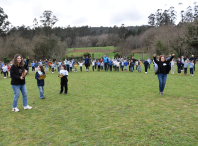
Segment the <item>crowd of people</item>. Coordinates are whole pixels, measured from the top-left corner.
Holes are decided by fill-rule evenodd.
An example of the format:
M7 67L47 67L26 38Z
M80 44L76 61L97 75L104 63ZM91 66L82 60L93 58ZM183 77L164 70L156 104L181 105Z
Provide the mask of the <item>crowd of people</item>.
M127 72L129 71L132 72L136 69L141 74L141 68L144 63L145 74L149 68L150 69L151 64L153 64L155 73L158 75L159 85L159 94L164 96L164 90L167 78L167 74L171 71L173 75L175 66L176 64L178 69L178 74L181 75L181 71L185 70L184 71L184 75L187 75L188 66L190 66L190 76L194 76L195 67L196 59L193 54L190 59L183 57L177 59L177 61L174 60L174 54L170 55L166 58L162 55L157 59L155 53L152 60L149 58L144 60L143 64L139 58L138 60L133 57L130 59L123 59L120 55L120 58L114 58L110 59L105 54L104 58L100 58L97 60L93 60L90 58L88 56L81 61L77 63L74 59L70 60L66 59L63 62L61 61L58 62L45 59L47 60L37 62L32 61L31 64L32 71L35 71L35 78L37 81L37 85L39 90L40 98L45 100L44 91L44 78L39 78L44 75L50 71L54 72L57 71L59 72L60 81L61 85L61 89L59 93L62 94L62 93L67 94L68 88L67 84L68 80L67 77L69 74L67 73L72 71L77 72L78 65L80 66L80 70L82 73L83 64L84 64L87 72L89 71L90 63L92 64L92 68L93 72L97 70L98 71L119 71L119 70ZM20 54L16 54L13 60L8 64L1 62L1 70L2 68L1 74L3 74L5 79L7 74L11 78L11 85L14 92L13 106L12 111L17 112L20 110L17 107L17 102L21 92L23 96L23 105L24 109L32 109L32 107L27 104L27 92L25 84L25 75L27 75L29 71L29 59L24 58L24 60Z

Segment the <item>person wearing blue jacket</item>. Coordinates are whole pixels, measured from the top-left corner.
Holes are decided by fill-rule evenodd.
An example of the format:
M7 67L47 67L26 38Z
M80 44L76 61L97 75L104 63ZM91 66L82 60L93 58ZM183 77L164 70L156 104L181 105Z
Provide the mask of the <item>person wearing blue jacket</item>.
M33 60L31 64L32 70L33 71L35 71L35 64Z
M37 80L37 85L39 90L40 98L41 99L45 99L44 94L44 80L43 78L42 80L38 78L42 75L45 75L44 69L42 65L39 65L37 68L38 71L37 71L35 75L35 79Z
M89 59L88 56L85 56L87 57L82 59L86 61L84 61L85 63L86 70L88 73L90 64L89 61L91 60L91 56Z
M127 67L128 63L126 59L124 63L125 68L125 72L128 72Z
M192 59L192 62L190 64L190 75L193 76L194 76L193 69L194 65L194 61Z
M112 73L112 68L113 62L110 58L109 60L109 64L110 70Z
M149 64L146 58L144 62L145 69L145 73L147 73L148 66Z
M104 62L103 60L105 68L105 72L108 71L107 66L109 62L109 58L105 55L104 60L103 58Z

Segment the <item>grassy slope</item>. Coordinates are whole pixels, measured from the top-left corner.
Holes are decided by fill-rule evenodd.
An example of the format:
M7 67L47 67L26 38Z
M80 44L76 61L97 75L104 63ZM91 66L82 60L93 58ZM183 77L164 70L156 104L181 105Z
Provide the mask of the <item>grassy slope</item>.
M69 74L69 90L68 95L59 95L60 83L56 73L54 74L48 73L45 82L45 100L40 100L37 86L34 77L34 72L26 77L26 83L28 94L28 104L34 108L31 110L23 110L21 96L18 102L18 107L21 111L17 113L11 112L13 96L13 91L10 85L10 79L4 79L0 75L0 100L0 111L1 115L0 122L0 145L92 145L159 145L163 142L164 145L172 146L189 145L197 145L198 141L198 125L197 121L198 115L198 91L195 84L198 82L197 71L194 77L181 75L181 76L169 74L165 90L165 96L158 96L158 78L154 75L153 69L148 71L148 74L135 72L131 73L121 72L79 72L75 73L73 72Z
M112 50L112 52L107 53L101 52L103 51L95 53L94 52L94 56L95 58L104 57L102 56L106 55L111 58L114 56L113 50L115 49L114 47L110 46L106 47L94 47L80 48L76 48L74 49L76 50L81 50L85 49L88 50L86 49L90 50L88 49L93 50L97 50L95 49L100 50ZM73 56L71 55L76 56L81 56L85 53L81 52L72 52L68 51L67 54L69 56ZM142 54L140 53L134 53L134 57L137 58L138 58L142 59ZM147 54L144 54L143 58L146 59L149 57ZM69 48L67 49L70 50L75 48ZM91 53L92 55L92 52Z

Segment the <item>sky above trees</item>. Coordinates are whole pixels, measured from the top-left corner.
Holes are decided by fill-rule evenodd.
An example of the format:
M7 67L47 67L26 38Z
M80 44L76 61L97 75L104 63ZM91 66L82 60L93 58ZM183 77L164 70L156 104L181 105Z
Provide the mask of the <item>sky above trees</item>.
M33 19L35 18L39 19L42 14L45 10L51 10L55 16L59 19L55 26L62 26L64 27L68 25L75 26L79 26L88 25L93 27L106 26L115 26L113 25L121 26L121 24L125 24L125 26L146 25L148 24L148 17L151 13L155 13L159 9L169 9L172 5L177 12L177 22L181 21L180 14L181 10L186 10L189 5L193 7L193 3L197 1L193 0L168 0L164 1L158 0L139 0L135 1L131 0L118 0L120 1L112 0L55 0L57 1L51 0L0 0L1 6L4 10L4 12L8 15L8 19L12 24L14 26L22 26L20 25L33 26ZM183 5L178 5L179 3L183 3Z

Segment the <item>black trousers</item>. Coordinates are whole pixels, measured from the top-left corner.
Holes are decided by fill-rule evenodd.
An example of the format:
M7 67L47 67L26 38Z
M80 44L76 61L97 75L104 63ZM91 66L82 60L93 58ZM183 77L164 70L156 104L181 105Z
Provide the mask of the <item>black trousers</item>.
M108 71L107 64L108 63L104 63L105 69L105 71Z
M181 67L178 67L178 73L181 73Z
M32 67L32 71L35 71L35 67Z
M62 93L64 89L65 86L65 92L63 93L67 93L68 89L67 82L65 85L61 85L61 91L60 92Z
M111 72L112 70L112 65L109 65L110 69Z
M54 72L54 68L52 68L52 72Z
M65 88L65 92L63 93L67 93L68 89L67 80L68 82L67 77L63 76L61 79L61 89L60 93L62 93L64 88Z
M72 67L70 67L70 71L72 72Z
M194 72L195 70L195 65L196 65L195 63L193 69L194 67Z
M80 66L80 70L82 73L82 66Z
M184 74L187 74L187 68L184 68Z
M96 66L92 66L93 72L95 67Z
M98 71L100 71L100 65L98 65Z

